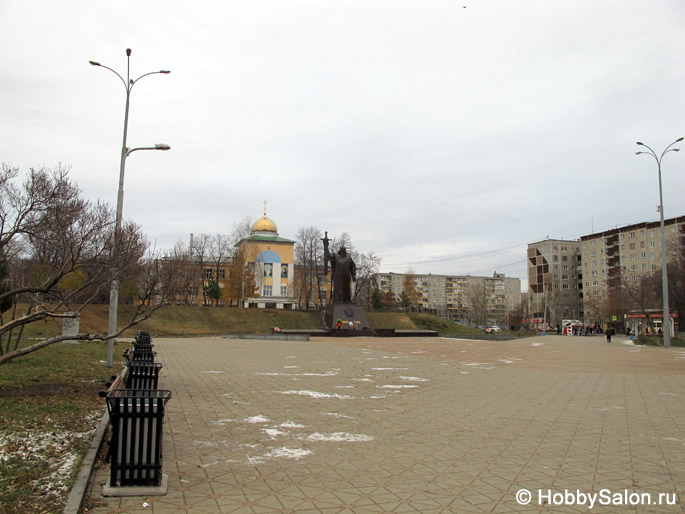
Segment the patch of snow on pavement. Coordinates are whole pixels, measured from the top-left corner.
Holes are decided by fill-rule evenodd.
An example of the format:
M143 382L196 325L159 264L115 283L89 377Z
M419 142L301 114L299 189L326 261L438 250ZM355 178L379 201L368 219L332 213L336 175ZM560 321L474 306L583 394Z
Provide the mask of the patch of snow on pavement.
M325 398L346 399L355 399L354 397L345 395L333 394L319 392L307 390L290 390L286 391L279 391L280 394L295 395L308 396L319 399Z
M245 422L253 424L260 423L266 423L272 420L262 415L256 415L258 416L249 417L244 419Z
M303 428L306 426L301 424L299 424L291 421L287 421L285 422L280 424L279 426L285 428Z
M344 432L337 432L329 434L325 434L316 432L308 436L306 440L325 442L365 442L372 441L374 437L362 434L352 434Z

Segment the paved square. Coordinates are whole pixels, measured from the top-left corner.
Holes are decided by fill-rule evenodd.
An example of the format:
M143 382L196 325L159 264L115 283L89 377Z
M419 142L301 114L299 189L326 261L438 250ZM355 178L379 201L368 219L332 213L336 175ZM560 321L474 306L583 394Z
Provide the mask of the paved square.
M685 349L637 347L618 337L609 345L600 337L547 336L508 342L474 341L437 338L321 338L306 342L297 342L211 338L154 340L158 361L164 363L159 387L173 391L165 420L164 472L169 475L169 495L150 498L105 498L91 513L341 513L622 512L685 512ZM589 511L586 505L557 505L565 490L584 493L606 492ZM109 470L99 470L91 497L98 499ZM529 505L518 504L515 494L524 487L533 494ZM650 506L636 494L650 493Z

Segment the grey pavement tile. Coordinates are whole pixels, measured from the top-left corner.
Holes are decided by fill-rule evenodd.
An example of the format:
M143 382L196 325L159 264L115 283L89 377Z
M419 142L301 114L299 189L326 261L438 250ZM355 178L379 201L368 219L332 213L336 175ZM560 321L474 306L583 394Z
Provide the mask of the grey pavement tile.
M571 345L566 337L544 337L534 341L488 342L408 338L404 340L351 338L342 342L324 339L308 342L253 341L212 338L155 340L158 360L164 364L160 387L173 390L165 421L164 470L169 476L169 495L149 499L146 509L141 499L104 498L94 513L196 512L204 513L405 512L587 512L577 505L518 505L514 495L519 489L596 491L600 489L669 492L685 490L685 359L673 359L671 350L602 345L599 337ZM641 506L639 512L685 512L679 502L678 506ZM631 512L627 506L595 506L592 512ZM107 479L108 470L97 471L93 496Z

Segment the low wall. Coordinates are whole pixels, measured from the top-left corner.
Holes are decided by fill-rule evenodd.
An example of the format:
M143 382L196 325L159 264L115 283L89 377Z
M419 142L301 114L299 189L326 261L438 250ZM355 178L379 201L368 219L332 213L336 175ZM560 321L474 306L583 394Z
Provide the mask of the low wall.
M293 341L310 341L310 334L229 334L226 338L233 339L258 340L270 340Z
M494 341L506 341L518 339L517 337L509 335L481 334L455 335L442 335L441 337L459 339L477 340Z

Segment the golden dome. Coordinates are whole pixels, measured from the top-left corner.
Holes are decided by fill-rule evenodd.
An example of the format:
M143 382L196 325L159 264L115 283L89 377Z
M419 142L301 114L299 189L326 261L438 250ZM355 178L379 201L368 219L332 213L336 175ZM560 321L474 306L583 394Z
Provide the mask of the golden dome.
M252 226L252 233L263 232L272 232L277 234L277 228L275 223L271 220L264 214L263 218L256 221Z

